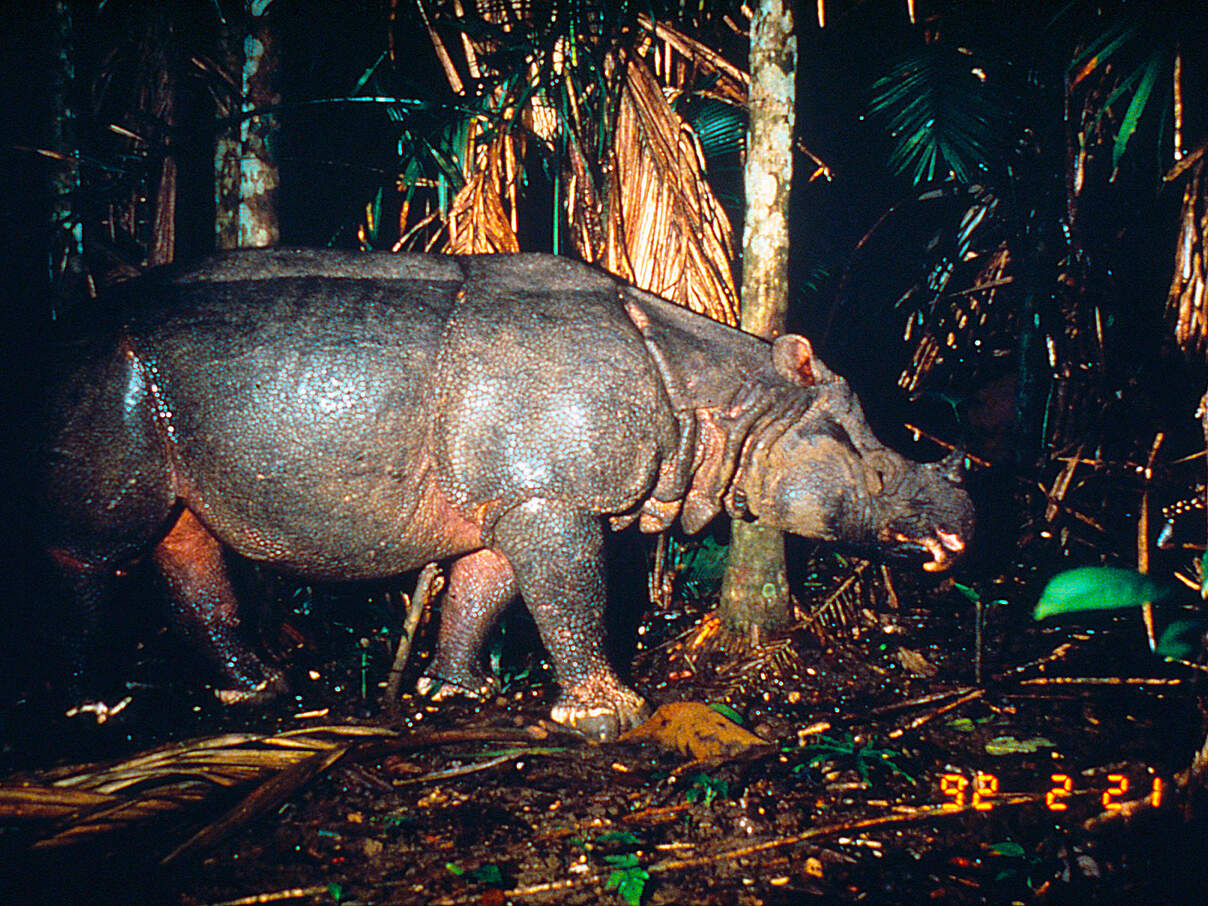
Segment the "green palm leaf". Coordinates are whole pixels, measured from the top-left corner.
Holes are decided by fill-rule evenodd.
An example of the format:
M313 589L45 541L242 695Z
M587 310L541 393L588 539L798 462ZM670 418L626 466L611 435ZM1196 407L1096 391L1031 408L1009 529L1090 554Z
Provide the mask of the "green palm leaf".
M1117 167L1130 139L1135 131L1138 123L1146 108L1153 88L1164 69L1166 55L1164 51L1158 49L1150 55L1140 70L1140 78L1136 89L1116 136L1113 148L1113 167Z
M949 174L962 183L977 182L998 167L1002 143L997 136L1006 117L984 82L974 75L974 64L969 56L939 45L930 45L905 59L875 83L868 111L884 124L894 141L888 164L899 174L908 175L915 184L947 178Z

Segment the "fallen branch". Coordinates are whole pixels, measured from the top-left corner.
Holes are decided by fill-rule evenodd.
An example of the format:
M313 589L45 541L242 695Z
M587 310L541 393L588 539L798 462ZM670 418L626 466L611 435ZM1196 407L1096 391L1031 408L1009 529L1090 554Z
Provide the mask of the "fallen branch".
M353 744L349 743L316 753L283 770L258 787L225 815L196 833L161 860L160 865L167 865L182 857L213 846L250 822L280 805L291 795L315 777L325 771L346 754Z

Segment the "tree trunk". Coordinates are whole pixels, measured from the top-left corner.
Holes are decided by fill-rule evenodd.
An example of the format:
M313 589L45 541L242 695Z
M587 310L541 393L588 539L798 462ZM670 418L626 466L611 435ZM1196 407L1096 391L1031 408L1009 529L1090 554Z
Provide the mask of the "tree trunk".
M230 126L218 135L215 150L216 247L222 249L276 246L280 237L276 201L279 178L274 145L278 126L274 112L256 113L277 106L281 99L274 86L279 64L275 40L265 14L255 12L264 4L256 2L251 4L246 19L228 24L223 30L221 50L226 68L240 87L240 97L218 114L229 119Z
M788 218L793 155L796 49L791 5L781 0L761 0L751 23L749 126L745 172L746 211L743 245L743 278L741 294L741 328L769 340L784 331L787 302ZM761 629L774 630L789 625L791 617L782 533L762 526L735 521L719 607L719 617L733 629L756 636Z
M56 164L49 181L49 276L52 289L52 318L72 301L83 280L83 224L76 210L76 199L79 187L77 115L73 93L75 78L72 41L73 29L71 9L66 0L57 0L51 11L51 35L54 57L51 79L51 106L49 147L56 156Z

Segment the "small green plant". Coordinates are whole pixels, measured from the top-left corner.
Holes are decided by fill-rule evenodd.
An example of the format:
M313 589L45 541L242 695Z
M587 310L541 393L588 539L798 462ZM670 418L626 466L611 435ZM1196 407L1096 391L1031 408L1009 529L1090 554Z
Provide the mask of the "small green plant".
M578 838L572 839L572 843L590 852L601 846L615 848L617 852L601 856L603 861L613 867L605 887L608 892L615 890L627 906L639 906L651 876L642 864L636 851L641 847L641 841L634 833L622 831L611 831L600 835L593 840Z
M462 868L455 863L449 862L445 866L448 871L458 877L462 877L475 882L499 889L505 889L508 885L500 868L492 863L486 863L468 871Z
M685 793L686 799L690 802L702 802L705 808L709 808L717 797L729 797L729 783L722 779L712 777L702 772L693 777L691 786Z
M891 773L902 776L913 784L917 781L896 764L895 760L902 754L886 748L877 748L869 744L858 744L848 732L842 740L820 735L815 742L800 748L788 747L781 749L784 754L813 753L809 759L793 768L793 773L799 774L807 768L828 762L847 763L856 769L865 785L870 783L870 769L875 768L888 769Z
M701 541L675 542L671 554L673 568L679 576L681 590L685 599L697 603L708 600L720 588L728 553L728 546L718 543L712 536L706 535Z
M640 906L650 875L640 862L637 855L633 853L604 856L605 861L614 867L604 887L608 891L616 890L621 899L629 906Z

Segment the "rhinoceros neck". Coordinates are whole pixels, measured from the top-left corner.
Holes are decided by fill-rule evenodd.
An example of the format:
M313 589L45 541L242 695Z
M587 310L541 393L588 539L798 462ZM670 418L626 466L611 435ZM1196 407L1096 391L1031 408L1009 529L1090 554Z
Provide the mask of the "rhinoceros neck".
M655 488L641 508L641 528L656 532L669 526L678 515L686 532L699 530L726 505L733 514L745 513L743 476L759 466L751 460L805 415L814 396L813 390L790 384L774 371L768 342L687 311L641 290L626 287L621 291L622 303L642 337L680 427L679 444L674 456L664 461Z
M730 404L737 387L753 382L781 383L772 366L770 344L761 339L683 308L642 290L626 286L621 289L622 301L649 347L658 350L671 366L678 386L671 388L676 395L669 393L673 406L718 411Z

